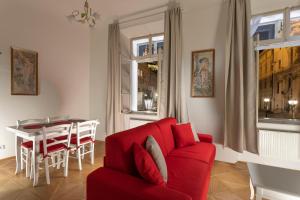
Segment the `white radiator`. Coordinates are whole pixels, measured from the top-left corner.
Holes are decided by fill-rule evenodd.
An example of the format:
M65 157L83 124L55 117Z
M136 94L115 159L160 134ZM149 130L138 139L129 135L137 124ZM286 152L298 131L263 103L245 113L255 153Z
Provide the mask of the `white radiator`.
M298 133L282 132L278 131L264 130L260 130L259 133L259 150L260 156L265 157L273 158L282 160L293 161L299 161L300 159L300 134Z

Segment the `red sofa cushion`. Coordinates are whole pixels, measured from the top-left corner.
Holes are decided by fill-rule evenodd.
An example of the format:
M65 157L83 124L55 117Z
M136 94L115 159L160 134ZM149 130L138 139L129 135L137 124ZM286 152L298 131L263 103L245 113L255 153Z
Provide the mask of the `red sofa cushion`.
M172 131L173 133L176 146L176 148L181 148L183 147L192 145L196 143L193 134L192 129L190 123L185 124L171 125Z
M209 164L192 159L180 157L167 156L166 160L168 168L168 174L169 178L168 180L167 187L184 193L192 197L193 200L207 200L207 193L209 185L210 171L211 168Z
M165 148L166 148L166 152L167 154L172 151L175 147L174 139L171 127L171 125L176 125L176 123L177 123L175 118L166 118L161 120L160 120L155 123L158 127L161 133L164 140Z
M198 142L194 145L178 149L173 150L168 156L173 157L179 157L192 159L202 161L208 164L211 164L214 160L215 155L216 151L215 146L211 144L202 142Z
M132 148L133 142L144 146L147 136L152 135L155 139L159 145L161 149L164 156L166 156L166 152L163 138L161 133L158 127L154 123L150 123L145 125L124 131L110 136L106 138L106 146L105 144L106 155L104 161L104 166L110 168L121 171L125 173L136 175L138 170L136 169L133 157Z
M141 176L148 182L158 185L164 185L164 181L162 176L159 171L154 161L149 153L140 145L136 143L134 143L133 146L133 151L135 163L138 171Z

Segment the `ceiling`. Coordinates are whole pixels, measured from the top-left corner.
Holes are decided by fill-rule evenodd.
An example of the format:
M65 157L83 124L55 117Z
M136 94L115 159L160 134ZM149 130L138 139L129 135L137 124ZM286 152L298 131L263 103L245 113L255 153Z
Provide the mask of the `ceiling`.
M88 0L92 8L100 13L103 19L115 19L120 17L126 15L145 10L153 8L167 4L170 0ZM204 7L212 5L217 2L224 1L222 0L176 0L179 1L184 10L191 10L189 9L199 8L199 6ZM84 0L51 0L54 2L67 12L67 10L70 11L73 9L77 9L82 8ZM33 1L37 2L37 0L29 0Z

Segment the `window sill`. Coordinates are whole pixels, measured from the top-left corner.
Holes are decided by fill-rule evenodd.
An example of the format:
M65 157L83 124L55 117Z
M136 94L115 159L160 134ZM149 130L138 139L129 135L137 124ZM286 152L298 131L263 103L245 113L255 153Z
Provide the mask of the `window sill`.
M122 112L122 114L127 115L147 115L154 116L158 116L158 113L157 112L149 111L132 111L128 112Z
M258 129L262 130L281 131L285 132L298 133L300 134L300 120L296 119L277 119L271 118L273 119L267 118L263 118L258 120Z
M260 123L264 123L279 124L285 124L296 125L300 125L300 120L298 119L285 119L269 118L261 118L257 121Z

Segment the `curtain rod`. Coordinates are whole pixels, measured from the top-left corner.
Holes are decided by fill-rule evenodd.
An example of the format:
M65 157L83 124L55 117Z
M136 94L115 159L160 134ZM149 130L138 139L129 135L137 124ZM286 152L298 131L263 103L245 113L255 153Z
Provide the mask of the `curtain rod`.
M122 20L128 18L133 17L137 15L142 14L146 12L149 12L154 11L160 9L162 9L166 7L167 8L169 4L165 4L158 6L147 9L146 9L139 11L133 13L120 16L119 19L120 22L118 23L122 23Z
M165 11L162 11L152 14L142 16L126 20L119 22L118 21L119 25L121 25L132 22L142 19L151 17L158 16L165 13L163 12Z
M179 4L178 3L174 1L170 1L169 3L154 7L140 11L133 13L125 15L119 17L118 21L119 25L124 24L141 19L151 17L158 16L165 13L164 12L169 8L167 7L172 7L179 6ZM158 11L152 14L145 15L143 16L138 16L145 13L155 11L155 10L159 10ZM130 19L125 19L128 18ZM183 10L182 8L181 10Z

